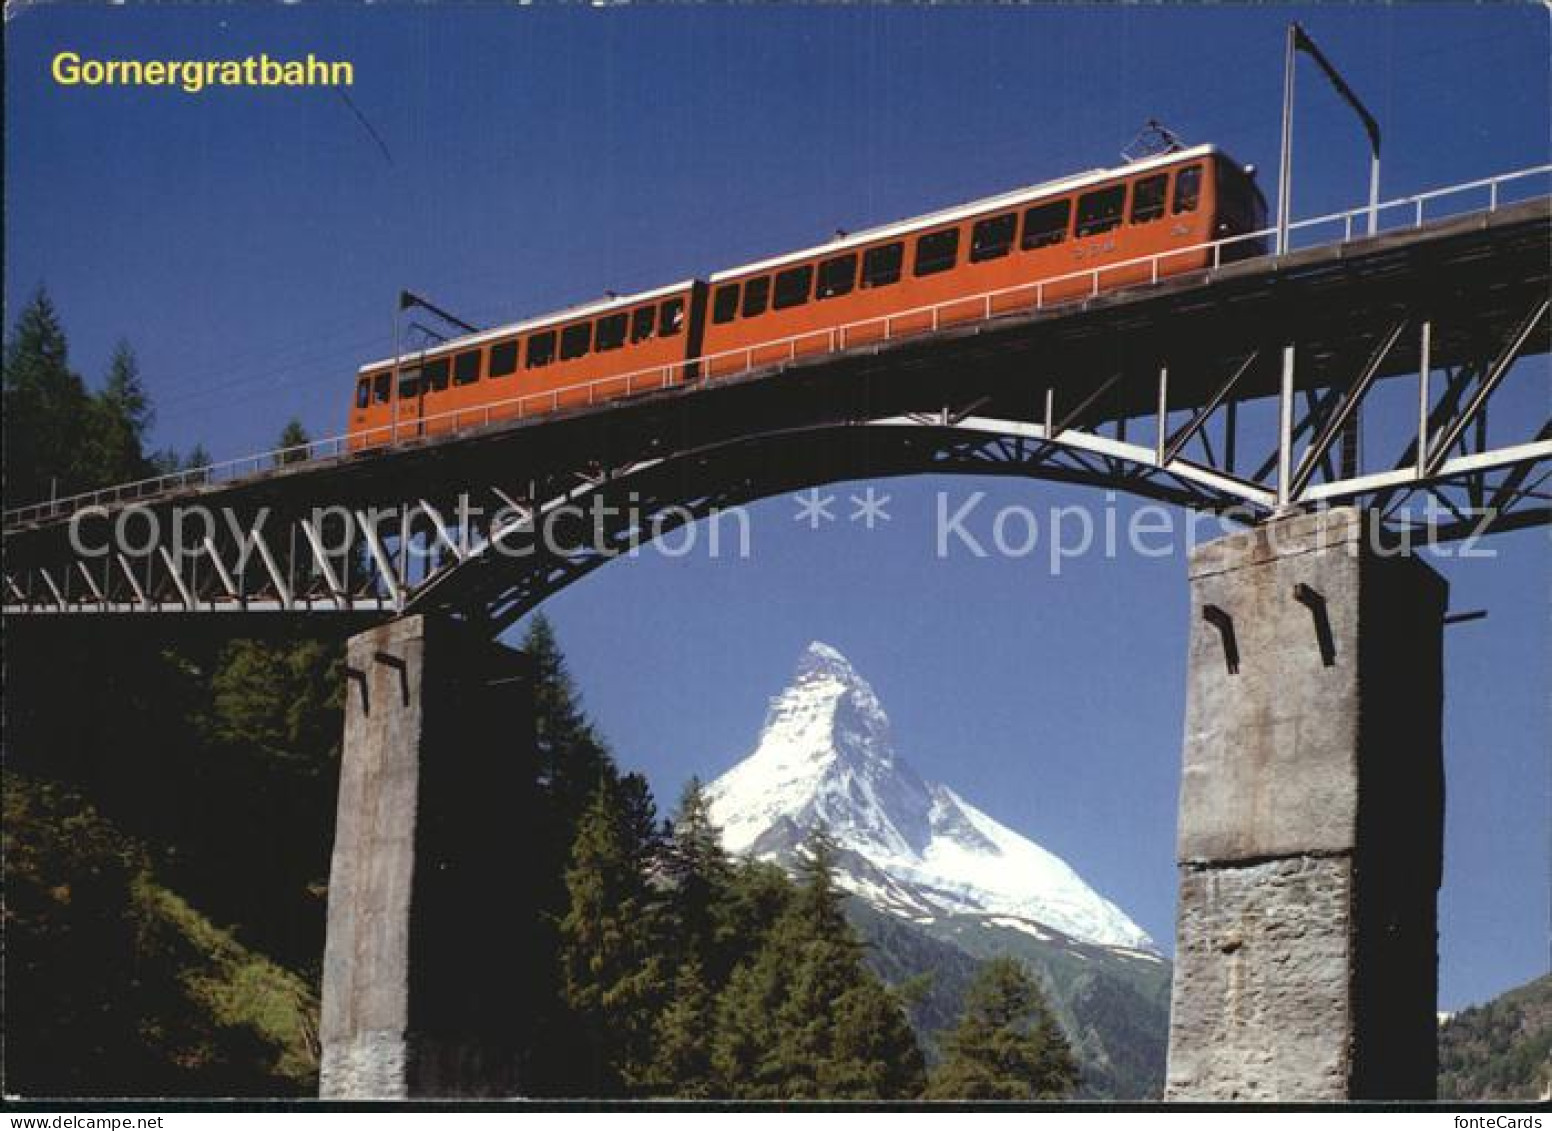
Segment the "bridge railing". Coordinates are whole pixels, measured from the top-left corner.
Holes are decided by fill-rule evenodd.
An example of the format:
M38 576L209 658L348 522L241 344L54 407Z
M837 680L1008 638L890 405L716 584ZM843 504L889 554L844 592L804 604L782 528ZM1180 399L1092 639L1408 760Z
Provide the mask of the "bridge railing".
M5 527L65 517L78 511L140 500L195 486L230 482L314 460L398 447L576 407L693 384L721 381L777 364L1005 315L1035 311L1090 300L1106 289L1106 280L1125 286L1156 283L1164 278L1260 255L1276 229L1267 229L1121 261L1097 264L1061 275L681 361L385 425L4 511ZM1462 206L1447 214L1489 213L1521 200L1552 194L1552 163L1382 202L1293 222L1290 237L1330 234L1300 247L1346 242L1368 237L1371 221L1380 234L1411 229L1442 217L1448 201Z
M1462 214L1495 212L1504 206L1548 193L1537 179L1552 179L1552 165L1541 165L1474 181L1432 190L1379 203L1372 212L1367 206L1313 217L1290 224L1290 234L1306 236L1329 233L1325 238L1306 243L1305 247L1368 237L1368 220L1373 216L1378 234L1415 229L1427 222ZM1544 191L1523 191L1533 186Z

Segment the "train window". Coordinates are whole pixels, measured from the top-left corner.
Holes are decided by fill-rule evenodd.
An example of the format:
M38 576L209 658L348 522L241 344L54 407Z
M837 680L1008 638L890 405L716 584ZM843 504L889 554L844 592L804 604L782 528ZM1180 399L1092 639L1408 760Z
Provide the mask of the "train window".
M373 398L376 403L386 403L391 399L392 385L392 373L385 372L377 375L373 381Z
M768 306L772 279L768 276L762 276L748 281L744 284L744 294L742 306L742 314L745 318L758 316L764 313Z
M491 347L490 366L489 377L496 378L507 376L515 372L517 368L519 342L515 339L498 343Z
M358 382L355 400L355 406L358 410L367 408L370 402L371 392L371 381L367 378L361 378Z
M1198 207L1202 170L1201 165L1194 165L1179 171L1176 176L1172 213L1177 214L1194 211Z
M597 322L596 348L599 352L619 348L625 344L628 315L622 312L601 318Z
M1120 224L1125 204L1126 186L1122 184L1101 189L1085 194L1079 198L1076 221L1076 236L1080 238L1099 234L1112 230Z
M775 277L773 303L773 309L779 310L802 304L809 299L814 268L810 265L805 265L778 273Z
M1168 174L1161 174L1140 179L1134 186L1130 217L1132 224L1151 222L1164 216Z
M471 350L456 355L453 362L453 383L460 386L474 383L478 381L480 374L480 350Z
M958 227L922 236L917 243L914 270L916 277L950 270L955 266L960 236Z
M864 288L884 286L898 282L901 276L904 246L901 241L869 249L864 253L862 275L862 284Z
M664 301L661 305L661 312L658 331L661 336L670 336L678 334L682 328L684 320L684 300L680 298L674 298Z
M740 289L738 284L734 283L719 288L716 292L713 304L713 323L722 324L732 321L737 315L739 305Z
M633 312L631 330L631 342L635 343L643 341L652 337L656 327L657 306L649 305L637 309Z
M554 361L556 345L556 332L551 330L531 335L528 339L526 368L535 368L547 366Z
M1029 208L1024 214L1024 228L1021 246L1024 251L1058 244L1065 240L1071 216L1071 200L1065 199Z
M409 399L418 397L421 393L422 387L422 370L419 366L401 369L400 373L398 395L400 399Z
M450 369L450 360L446 357L441 357L426 363L423 369L426 387L428 392L439 392L445 390L448 385Z
M590 350L592 339L592 322L583 322L566 327L561 331L560 346L560 356L562 361L575 359L585 356Z
M820 265L818 275L817 298L824 299L846 295L854 289L857 271L857 255L854 253L827 260Z
M975 224L972 230L971 262L980 262L1002 257L1009 253L1017 230L1018 217L1015 212L986 219Z

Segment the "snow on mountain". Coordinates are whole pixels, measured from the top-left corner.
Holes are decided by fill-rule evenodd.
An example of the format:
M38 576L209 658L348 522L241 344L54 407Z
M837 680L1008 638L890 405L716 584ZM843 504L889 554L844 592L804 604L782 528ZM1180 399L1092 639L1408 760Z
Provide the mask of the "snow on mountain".
M965 913L1029 919L1083 942L1154 952L1154 942L1118 908L1095 892L1061 859L983 813L946 786L924 780L895 753L888 717L868 683L835 648L815 641L802 653L793 682L772 701L755 751L707 787L728 850L776 860L791 858L807 831L821 822L839 844L838 881L863 899L884 910L914 917Z

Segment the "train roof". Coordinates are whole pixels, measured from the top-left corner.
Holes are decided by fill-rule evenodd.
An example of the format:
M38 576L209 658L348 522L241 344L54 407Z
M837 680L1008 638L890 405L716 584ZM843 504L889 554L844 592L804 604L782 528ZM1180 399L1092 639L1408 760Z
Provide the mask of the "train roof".
M1099 168L979 199L944 209L848 234L844 237L797 251L723 270L709 276L708 281L714 283L752 273L761 272L821 256L826 256L927 227L949 223L989 210L1026 203L1044 196L1076 190L1113 178L1222 152L1215 145L1206 144L1148 158L1119 167Z
M588 317L618 309L628 309L638 304L689 291L695 279L687 279L679 282L645 291L593 300L537 316L454 338L425 349L406 352L397 360L401 363L458 351L523 332L565 322L575 318ZM396 358L388 357L359 366L358 373L395 365Z

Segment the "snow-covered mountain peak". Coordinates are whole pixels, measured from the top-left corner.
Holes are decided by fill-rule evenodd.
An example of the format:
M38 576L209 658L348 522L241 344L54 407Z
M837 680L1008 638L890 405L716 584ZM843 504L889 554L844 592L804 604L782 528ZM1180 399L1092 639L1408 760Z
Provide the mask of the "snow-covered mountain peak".
M792 683L772 700L755 750L707 788L728 849L790 862L808 831L822 824L841 848L840 882L885 910L914 914L984 913L1032 919L1082 941L1151 951L1150 938L1118 909L1089 888L1065 862L976 809L945 785L925 781L895 752L889 719L870 684L836 648L814 641L801 654Z
M832 646L819 641L813 641L805 648L798 661L796 675L799 680L807 678L834 678L843 682L864 682L844 655Z
M894 757L888 719L871 686L838 650L821 642L812 642L800 656L792 683L770 702L758 754L774 766L788 763L796 754L804 764L827 765L838 760L859 767L874 761L889 763Z

